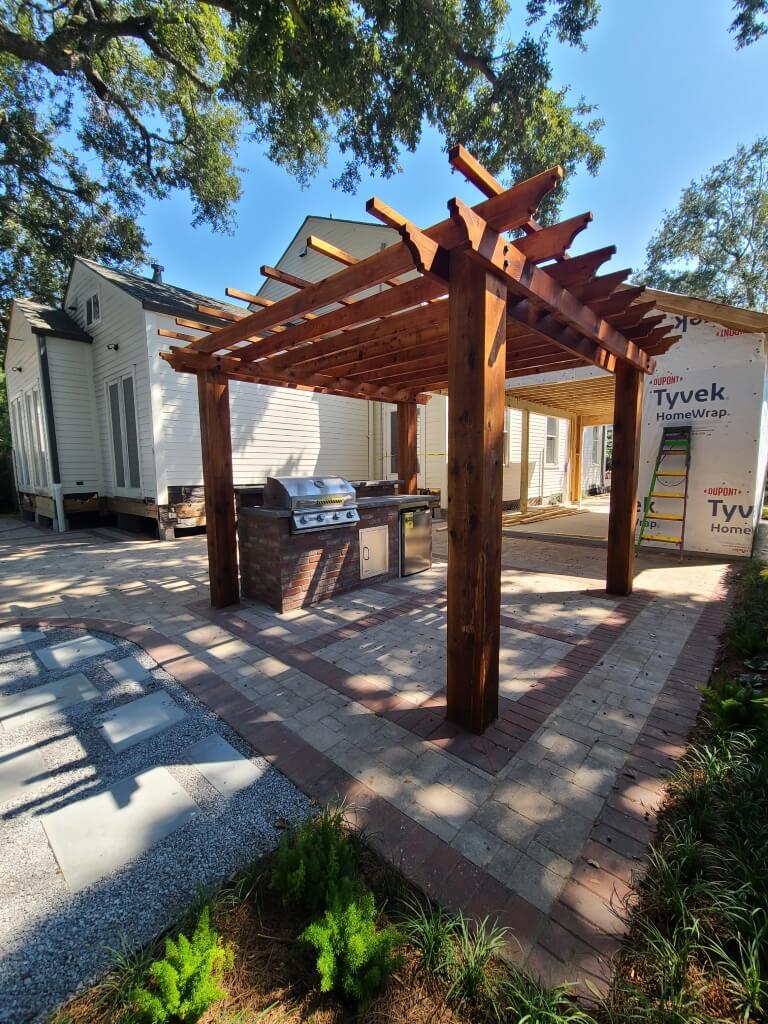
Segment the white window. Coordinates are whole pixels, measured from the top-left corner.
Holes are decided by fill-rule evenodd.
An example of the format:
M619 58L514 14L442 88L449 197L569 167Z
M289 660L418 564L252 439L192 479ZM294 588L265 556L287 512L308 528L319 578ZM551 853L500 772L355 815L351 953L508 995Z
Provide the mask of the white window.
M129 374L118 377L107 383L107 395L108 417L110 425L114 485L116 490L130 495L139 494L141 485L140 478L138 437L136 413L134 378Z
M600 427L593 427L592 432L592 452L591 457L593 466L599 466L601 463L601 448L602 450L601 438L602 432Z
M11 406L11 422L13 431L15 457L19 486L34 489L47 488L49 483L47 437L38 387L34 387L15 399Z
M556 417L547 417L546 428L545 463L550 466L557 465L558 459L558 429L559 423Z
M86 299L86 326L89 326L100 321L100 296L98 292L95 292Z

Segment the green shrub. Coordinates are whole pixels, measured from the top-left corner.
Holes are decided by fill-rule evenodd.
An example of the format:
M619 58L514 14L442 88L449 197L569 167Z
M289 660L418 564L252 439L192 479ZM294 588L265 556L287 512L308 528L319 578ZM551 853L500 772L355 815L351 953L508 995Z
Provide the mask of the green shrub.
M764 617L753 614L747 613L739 615L731 620L727 633L727 638L730 645L737 654L743 657L750 657L764 650L767 645L766 627Z
M163 1024L170 1022L194 1024L213 1003L227 997L227 993L220 986L222 974L234 964L234 952L232 948L221 943L217 934L210 926L209 911L205 906L190 940L181 933L176 941L167 938L165 944L165 959L153 962L149 968L147 985L134 988L131 998L133 1012L130 1019L140 1024Z
M714 685L703 690L705 705L712 716L717 727L722 730L729 731L764 727L768 722L768 699L756 693L752 685L727 677L716 681Z
M334 905L340 885L354 876L357 863L357 852L345 828L342 810L326 808L318 818L305 821L294 830L283 836L277 851L271 884L281 895L284 903L300 906L313 916Z
M317 967L321 982L320 987L322 992L334 991L339 995L361 1003L367 1002L381 987L398 964L398 959L392 952L401 939L394 927L377 928L374 896L365 889L351 899L337 898L321 919L310 924L300 937L317 951Z

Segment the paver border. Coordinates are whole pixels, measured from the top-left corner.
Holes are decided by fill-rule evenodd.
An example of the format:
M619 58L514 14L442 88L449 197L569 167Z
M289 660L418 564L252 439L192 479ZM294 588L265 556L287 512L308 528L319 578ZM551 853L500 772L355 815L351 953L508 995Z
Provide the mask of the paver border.
M662 801L666 778L684 752L700 703L699 687L712 670L719 643L718 637L732 602L727 579L732 566L726 566L706 601L627 759L625 770L594 826L561 893L547 915L510 890L433 833L403 813L284 725L275 714L260 708L182 646L150 626L99 618L21 617L0 620L0 626L17 625L56 628L66 627L112 633L138 645L178 682L235 730L251 747L318 803L345 801L350 819L365 832L372 846L432 898L447 908L475 919L494 918L514 936L510 956L551 984L587 979L603 987L610 974L610 965L625 933L623 907L633 875L653 836L657 811ZM606 631L569 671L568 693L627 626L603 621ZM641 592L626 599L632 620L654 597Z
M435 603L435 593L412 595L397 604L373 612L354 623L346 623L307 641L298 643L275 636L241 618L234 609L214 609L200 600L187 606L196 613L255 647L289 665L409 732L493 776L499 773L586 675L654 597L653 593L640 591L618 602L593 629L577 640L569 638L571 649L560 661L547 670L516 700L500 696L498 720L481 736L472 735L447 720L445 692L442 688L427 694L420 702L414 702L359 673L348 672L317 653L334 640L348 638L428 604L433 608L441 608L448 602L443 597ZM560 631L503 615L503 624L549 638Z

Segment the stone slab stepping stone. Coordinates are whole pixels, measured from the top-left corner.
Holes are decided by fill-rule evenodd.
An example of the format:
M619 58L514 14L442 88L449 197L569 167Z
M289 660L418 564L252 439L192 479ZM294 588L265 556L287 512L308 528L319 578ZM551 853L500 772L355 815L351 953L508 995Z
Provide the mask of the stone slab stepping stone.
M48 773L38 748L28 740L22 740L0 752L0 804L4 804L26 793L31 793L48 778Z
M124 866L185 824L194 816L197 806L182 785L164 767L157 767L119 781L102 793L84 797L41 818L49 841L67 883L73 891L77 891Z
M18 725L25 724L31 721L47 719L64 710L85 701L92 700L99 696L99 691L81 672L16 693L0 696L0 721L5 729L11 729Z
M135 656L130 656L118 661L108 663L104 665L106 669L115 680L119 682L141 682L150 677L150 672L141 664Z
M200 772L221 795L229 796L258 781L266 770L255 765L234 748L221 736L213 734L197 742L187 749L184 756L186 761Z
M164 730L187 717L185 710L165 691L158 691L122 705L103 718L98 731L114 751L118 753L135 745Z
M45 667L51 670L65 669L86 658L90 658L114 649L114 645L92 636L88 635L61 642L39 650L35 652Z
M42 631L33 629L24 629L20 626L12 626L0 628L0 652L12 649L23 644L29 643L44 639L45 635Z

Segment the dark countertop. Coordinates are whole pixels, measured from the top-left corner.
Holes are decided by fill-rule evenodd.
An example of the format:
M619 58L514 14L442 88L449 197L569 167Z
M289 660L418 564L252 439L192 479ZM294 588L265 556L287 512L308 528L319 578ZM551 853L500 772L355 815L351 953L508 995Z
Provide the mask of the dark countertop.
M358 507L361 511L371 508L395 506L404 509L422 508L437 504L439 499L434 495L384 495L380 496L363 497L358 500ZM291 514L290 510L286 509L265 508L261 506L244 507L239 510L239 515L274 518L288 518Z

